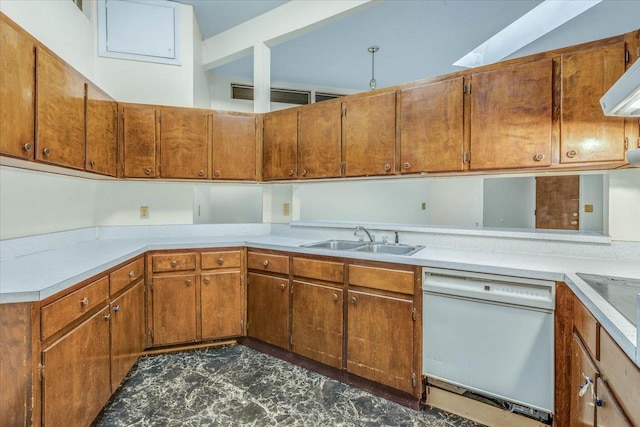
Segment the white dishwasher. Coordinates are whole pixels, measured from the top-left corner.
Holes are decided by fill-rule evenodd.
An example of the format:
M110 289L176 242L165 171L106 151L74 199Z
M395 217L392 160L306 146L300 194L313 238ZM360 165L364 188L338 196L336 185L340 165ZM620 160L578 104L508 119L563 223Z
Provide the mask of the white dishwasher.
M449 384L499 403L503 408L544 420L549 419L554 407L554 330L555 282L551 281L432 268L423 268L423 374L436 383Z

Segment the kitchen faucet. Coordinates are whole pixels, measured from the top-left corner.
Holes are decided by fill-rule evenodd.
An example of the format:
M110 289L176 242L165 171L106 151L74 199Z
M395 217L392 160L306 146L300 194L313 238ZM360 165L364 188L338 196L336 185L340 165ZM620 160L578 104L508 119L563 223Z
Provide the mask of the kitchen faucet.
M358 225L355 230L354 235L360 238L360 240L361 240L365 239L359 233L360 230L364 231L370 240L371 242L375 242L375 235L373 235L364 227Z

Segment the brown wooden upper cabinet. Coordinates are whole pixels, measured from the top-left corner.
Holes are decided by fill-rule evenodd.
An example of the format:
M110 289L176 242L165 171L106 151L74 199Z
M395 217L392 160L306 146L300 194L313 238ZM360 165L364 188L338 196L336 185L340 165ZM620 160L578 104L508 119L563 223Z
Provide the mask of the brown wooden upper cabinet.
M568 54L562 55L562 91L560 163L567 163L605 161L623 161L625 157L625 118L604 116L599 100L625 71L625 41Z
M219 112L213 114L212 130L213 140L213 154L212 159L213 179L226 180L256 180L256 164L257 134L256 130L257 122L255 115L249 115Z
M402 90L400 94L401 162L401 170L403 174L426 172L462 171L464 166L463 157L463 148L464 124L463 120L464 84L464 79L460 77Z
M298 178L325 178L341 176L341 102L323 102L309 105L299 110L298 116L299 124L298 161L299 166Z
M470 165L471 170L514 168L541 167L551 165L553 80L553 67L551 58L537 61L471 74Z
M210 156L208 151L209 143L209 115L207 111L202 110L171 108L164 108L159 111L160 117L160 166L159 175L163 178L182 178L205 179L209 177L209 164L208 160Z
M93 84L89 84L87 88L86 109L86 158L85 169L88 171L116 177L117 169L117 103Z
M389 175L396 173L395 160L396 132L396 92L388 92L380 94L361 97L343 102L343 119L342 123L343 141L343 160L345 164L345 176Z
M85 96L86 86L85 79L67 64L42 48L37 47L37 101L36 113L37 123L36 146L36 159L44 162L57 164L76 169L84 169L85 161Z
M295 178L297 174L298 112L294 109L287 109L265 114L263 121L263 179L268 180L291 179Z
M25 158L34 159L34 134L35 112L34 108L35 92L35 47L33 41L21 30L3 14L0 14L0 115L0 153Z
M157 133L156 110L153 106L120 104L120 108L122 120L121 133L121 161L123 165L123 176L134 178L150 178L156 176L156 155Z

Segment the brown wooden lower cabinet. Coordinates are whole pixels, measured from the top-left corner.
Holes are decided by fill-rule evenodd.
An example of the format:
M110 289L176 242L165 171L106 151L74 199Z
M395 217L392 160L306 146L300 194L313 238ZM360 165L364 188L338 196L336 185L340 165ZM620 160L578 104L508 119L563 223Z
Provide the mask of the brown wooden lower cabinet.
M195 342L197 338L196 324L197 320L197 307L196 274L180 274L160 277L154 277L151 290L152 296L152 316L153 320L152 341L154 346L180 343Z
M242 284L240 271L203 273L201 277L201 314L202 336L203 340L223 338L242 335L243 327L244 311Z
M414 376L414 341L413 300L397 298L356 291L349 291L347 298L348 311L347 332L347 370L351 373L409 393L413 392Z
M620 406L612 394L605 382L599 377L597 380L597 398L596 413L597 427L631 427L632 425L625 416ZM635 404L639 404L637 400Z
M573 336L572 347L571 385L570 405L570 425L575 426L594 426L595 420L595 393L596 379L598 375L598 371L581 341L579 337L574 332Z
M42 363L44 367L42 387L42 406L43 426L72 426L84 427L90 424L100 411L111 395L110 378L109 319L109 307L105 305L102 309L57 341L42 351Z
M343 299L344 291L338 288L300 281L292 281L292 323L291 350L296 353L338 369L342 369L343 353Z
M111 391L114 392L137 360L139 356L144 350L146 341L145 332L144 280L140 281L113 301L110 306L111 312Z
M289 340L289 286L289 279L254 273L248 273L248 296L247 307L248 329L247 333L249 337L255 338L273 345L284 348L288 348Z

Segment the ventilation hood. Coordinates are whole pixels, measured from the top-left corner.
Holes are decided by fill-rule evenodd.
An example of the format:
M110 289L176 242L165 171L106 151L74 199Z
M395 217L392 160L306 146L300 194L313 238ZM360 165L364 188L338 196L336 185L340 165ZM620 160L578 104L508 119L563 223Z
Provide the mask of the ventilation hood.
M640 117L640 60L636 60L635 62L603 96L600 101L604 114L608 116L633 117Z

